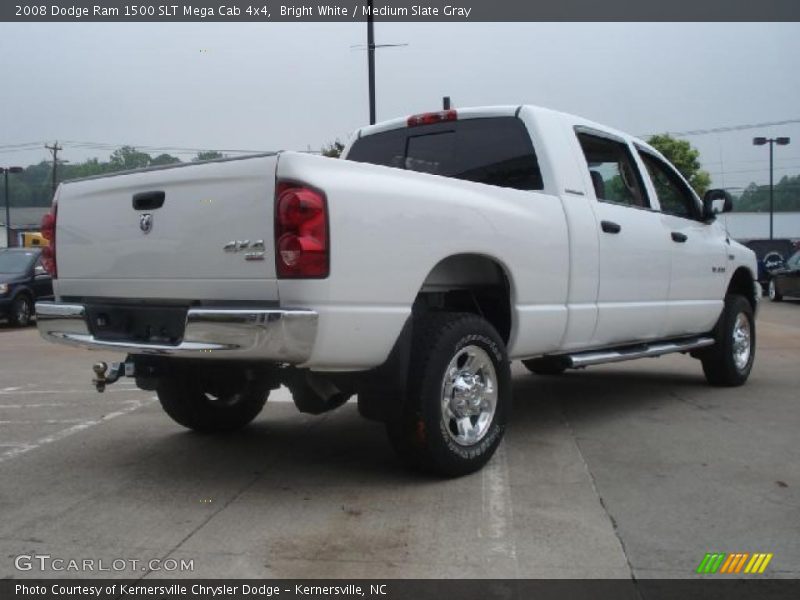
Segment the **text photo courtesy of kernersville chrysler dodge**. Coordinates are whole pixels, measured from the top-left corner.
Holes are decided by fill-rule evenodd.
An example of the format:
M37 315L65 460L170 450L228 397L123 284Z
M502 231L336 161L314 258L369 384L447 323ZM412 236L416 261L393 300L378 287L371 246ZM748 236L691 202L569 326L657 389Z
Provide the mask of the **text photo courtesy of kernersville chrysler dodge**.
M271 390L286 385L300 411L317 414L336 408L355 396L362 416L385 423L392 446L411 465L449 477L481 468L497 449L512 415L510 360L520 360L535 374L556 375L567 369L680 352L696 358L711 385L736 386L746 382L755 358L755 318L759 297L754 252L730 239L716 215L732 208L728 193L712 189L701 200L678 171L653 147L625 133L561 112L527 105L444 110L389 121L355 131L340 160L294 152L167 166L62 183L42 227L51 244L44 252L43 264L53 274L55 300L36 303L37 326L47 340L93 349L129 353L124 362L93 365L99 391L123 376L134 377L138 388L155 391L166 413L183 426L205 433L243 428L259 414Z

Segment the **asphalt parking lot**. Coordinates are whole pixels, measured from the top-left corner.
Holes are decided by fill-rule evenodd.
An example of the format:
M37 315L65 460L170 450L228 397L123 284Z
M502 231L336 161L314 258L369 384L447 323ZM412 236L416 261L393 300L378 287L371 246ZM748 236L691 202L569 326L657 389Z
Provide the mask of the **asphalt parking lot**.
M515 410L513 424L500 451L484 471L458 480L440 481L405 471L391 452L380 425L361 420L353 404L318 418L299 414L283 390L273 394L261 416L244 433L207 437L183 430L163 414L154 396L125 381L98 395L90 385L92 361L114 357L44 343L33 328L18 330L0 326L0 578L56 576L186 577L413 577L690 578L706 552L774 552L766 577L800 577L800 302L764 303L759 317L757 359L748 385L733 390L707 387L698 362L682 355L593 368L553 378L531 376L519 365L514 366ZM123 560L182 559L193 561L193 571L166 572L140 566L100 572L17 570L14 559L20 555L45 555L66 559Z

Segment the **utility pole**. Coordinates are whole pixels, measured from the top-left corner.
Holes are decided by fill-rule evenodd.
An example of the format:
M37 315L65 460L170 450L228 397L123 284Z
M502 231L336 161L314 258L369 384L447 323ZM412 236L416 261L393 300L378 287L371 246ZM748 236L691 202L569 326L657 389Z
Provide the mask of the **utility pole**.
M63 147L59 146L57 141L52 145L54 146L45 145L45 148L51 152L52 156L53 163L52 174L52 193L54 196L56 191L57 185L57 172L58 160L57 156L59 151L63 150Z
M374 25L373 0L368 0L367 7L367 42L368 64L368 80L369 102L370 124L371 125L376 123L376 95L375 72L375 53L376 49L395 47L403 47L408 45L407 43L391 44L375 44Z

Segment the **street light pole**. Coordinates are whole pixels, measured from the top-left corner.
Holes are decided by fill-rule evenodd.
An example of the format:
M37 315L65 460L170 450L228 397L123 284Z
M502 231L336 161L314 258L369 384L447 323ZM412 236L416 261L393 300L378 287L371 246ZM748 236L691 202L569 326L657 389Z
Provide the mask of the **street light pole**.
M368 61L368 75L369 97L370 126L376 124L375 87L375 52L374 29L373 4L373 0L369 0L368 4L369 12L367 18L367 39Z
M773 239L774 202L774 163L773 159L774 149L774 144L772 140L770 140L769 149L769 162L770 176L769 183L770 187L769 198L770 222L770 240Z
M22 167L8 167L6 168L0 167L0 173L4 173L4 189L5 211L6 242L7 247L11 247L12 243L11 236L10 209L9 187L8 178L9 173L17 174L23 172Z
M774 144L784 146L790 144L790 137L784 137L770 138L762 137L754 137L753 144L759 146L769 144L769 169L770 173L769 180L769 210L770 212L769 227L770 232L769 239L772 240L774 236L774 155Z

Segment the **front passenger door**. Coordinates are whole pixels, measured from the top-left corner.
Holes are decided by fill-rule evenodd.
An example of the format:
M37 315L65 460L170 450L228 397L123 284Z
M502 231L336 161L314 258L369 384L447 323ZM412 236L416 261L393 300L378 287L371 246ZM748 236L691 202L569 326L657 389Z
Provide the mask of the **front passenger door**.
M666 319L670 264L670 248L663 236L659 213L651 211L649 199L629 145L626 141L605 133L580 128L576 134L586 162L586 185L597 200L592 203L598 230L599 242L599 283L597 295L598 318L592 341L593 346L603 346L662 337Z
M671 270L665 336L678 336L709 332L714 326L722 310L726 284L732 274L728 273L727 236L719 222L707 223L702 221L702 205L691 189L673 167L656 155L639 147L639 154L649 176L652 193L657 197L661 211L662 237L670 244Z

